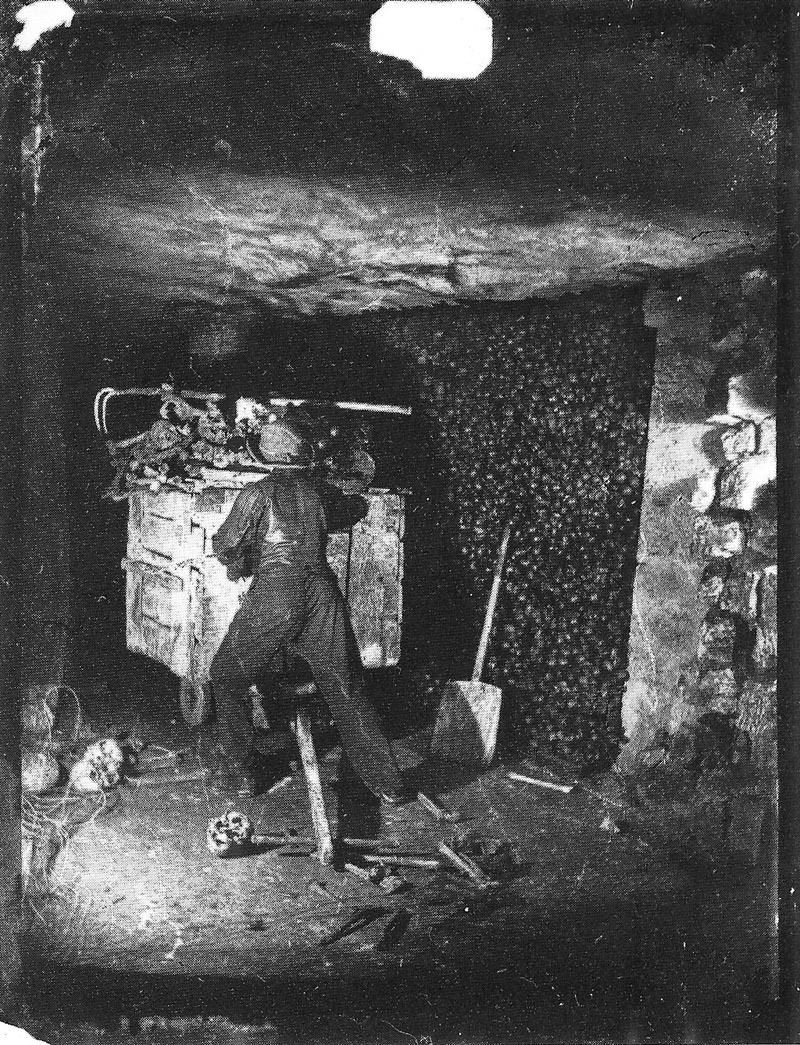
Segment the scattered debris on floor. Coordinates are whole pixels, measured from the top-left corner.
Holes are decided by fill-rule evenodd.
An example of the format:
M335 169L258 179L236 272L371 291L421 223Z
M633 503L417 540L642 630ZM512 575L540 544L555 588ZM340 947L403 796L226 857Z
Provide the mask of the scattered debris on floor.
M416 797L421 806L432 815L435 820L439 822L455 822L460 818L458 813L445 808L422 792L418 792Z
M478 830L473 828L455 834L453 841L459 852L468 856L476 863L483 872L498 881L505 881L518 877L525 869L512 843L508 839L488 838Z
M573 790L573 785L566 785L550 781L546 781L515 772L511 771L507 774L510 779L530 784L546 789L553 790L568 794Z
M474 861L463 853L458 852L444 842L439 842L438 851L457 869L467 876L480 888L489 888L497 884L493 879L489 878Z
M606 813L603 818L600 824L600 829L609 833L609 834L616 835L621 833L621 829L619 825L609 813Z
M197 968L218 968L223 976L334 976L466 961L467 953L498 952L536 931L547 911L563 910L577 927L585 916L574 908L602 882L626 882L631 895L643 887L654 892L686 875L707 882L716 864L699 862L696 836L680 842L692 870L672 858L680 824L661 815L672 811L667 782L649 788L612 772L579 779L531 759L498 765L476 776L425 770L426 734L401 742L402 763L423 799L376 811L340 787L330 799L335 768L323 761L321 783L330 807L334 862L320 867L303 773L298 771L277 794L239 800L208 779L179 781L199 760L197 746L181 724L174 731L166 727L141 749L116 788L67 801L70 822L49 863L57 872L33 898L42 920L32 917L38 946L68 954L68 964L100 963L149 973L191 976ZM764 825L756 794L743 796L717 823L723 845L757 854ZM700 780L683 798L716 813L723 810L709 781ZM80 758L91 744L123 735L105 721L100 732L72 747ZM35 798L38 805L64 802L63 788ZM170 784L166 790L131 784L150 776ZM543 789L509 773L560 786ZM704 880L695 868L710 869Z
M361 931L377 919L390 913L390 909L385 907L359 907L352 914L341 922L335 929L321 937L318 941L318 946L327 946L357 932Z
M412 919L411 913L406 908L400 908L384 927L382 936L375 946L376 950L381 951L388 950L396 945L404 935L410 924Z
M364 854L364 862L381 863L389 860L392 866L414 868L429 870L439 870L443 865L443 861L433 856L400 853L394 854Z

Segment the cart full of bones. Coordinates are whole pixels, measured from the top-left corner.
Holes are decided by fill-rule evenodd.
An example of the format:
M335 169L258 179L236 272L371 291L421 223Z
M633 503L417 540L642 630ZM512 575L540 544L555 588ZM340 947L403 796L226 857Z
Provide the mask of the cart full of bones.
M95 400L95 423L107 443L117 473L107 495L129 501L127 553L122 565L126 575L127 647L166 666L180 681L180 710L189 725L198 725L209 715L211 707L208 683L210 664L251 580L231 580L213 553L212 539L242 488L275 468L293 467L279 460L264 465L249 450L262 427L283 416L300 416L316 433L317 459L340 490L361 493L369 504L366 516L348 530L330 534L327 556L348 602L364 668L392 667L399 662L401 637L405 490L374 485L375 465L368 451L370 418L381 414L383 422L410 413L408 408L378 404L300 400L271 396L261 401L238 399L234 418L227 418L220 407L223 397L215 393L181 392L167 387L99 391ZM139 418L158 414L148 429L124 440L109 438L109 410L111 402L117 408L139 404Z

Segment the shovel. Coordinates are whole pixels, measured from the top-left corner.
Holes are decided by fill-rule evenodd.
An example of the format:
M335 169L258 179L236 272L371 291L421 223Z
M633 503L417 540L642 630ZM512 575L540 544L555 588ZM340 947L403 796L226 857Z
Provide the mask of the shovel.
M510 523L505 527L495 567L493 581L471 681L454 681L447 684L442 696L431 742L431 754L443 761L485 766L491 763L495 750L502 693L500 688L480 681L487 652L506 554L510 538L511 527Z

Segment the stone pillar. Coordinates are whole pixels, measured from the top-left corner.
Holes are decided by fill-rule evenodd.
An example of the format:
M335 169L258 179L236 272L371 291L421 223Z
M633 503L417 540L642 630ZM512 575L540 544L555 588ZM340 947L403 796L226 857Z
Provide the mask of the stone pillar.
M714 312L714 296L697 291L696 314L683 319L675 303L689 296L687 289L658 306L668 312L659 337L630 647L630 679L623 707L624 727L631 740L617 764L627 771L663 758L671 736L709 712L726 717L749 738L754 764L769 777L776 772L776 551L774 358L770 357L775 334L768 313L745 309L754 284L769 291L769 279L762 269L741 277L738 338L705 344L703 322ZM716 391L722 374L722 399Z

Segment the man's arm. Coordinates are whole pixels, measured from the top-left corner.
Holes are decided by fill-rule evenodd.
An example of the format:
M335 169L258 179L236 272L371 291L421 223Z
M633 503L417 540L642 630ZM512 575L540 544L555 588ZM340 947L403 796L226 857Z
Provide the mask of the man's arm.
M234 503L228 516L212 539L212 544L215 555L224 565L228 566L231 579L252 574L252 563L248 561L254 556L258 522L269 497L269 491L264 489L265 484L261 481L252 484L241 490Z
M345 494L335 487L328 483L321 483L320 488L320 495L325 511L328 532L332 533L345 531L350 529L367 515L369 510L369 502L363 497L359 495Z

